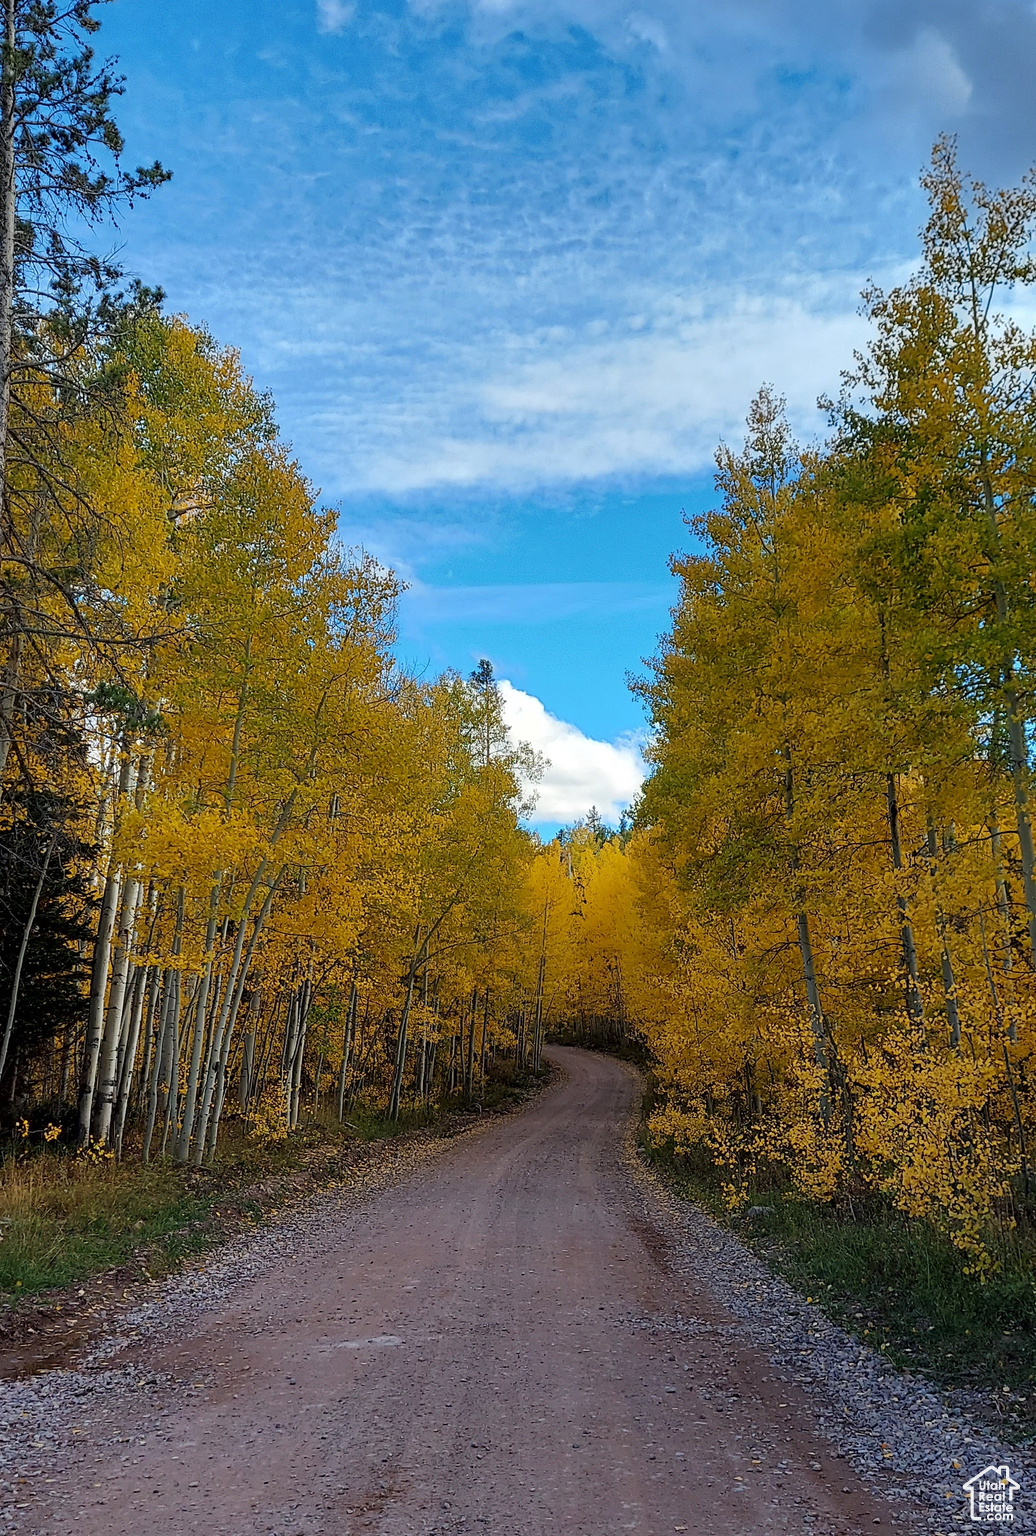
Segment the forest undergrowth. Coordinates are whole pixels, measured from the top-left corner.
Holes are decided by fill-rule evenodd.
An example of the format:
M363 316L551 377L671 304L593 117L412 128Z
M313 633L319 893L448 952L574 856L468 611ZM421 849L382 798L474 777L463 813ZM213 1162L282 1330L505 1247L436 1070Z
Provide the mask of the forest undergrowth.
M972 1274L960 1250L930 1223L905 1216L880 1194L841 1204L813 1202L795 1188L788 1172L775 1169L748 1184L746 1204L734 1213L725 1198L723 1172L703 1152L677 1153L672 1144L651 1135L648 1122L657 1105L657 1085L649 1073L643 1101L639 1143L649 1164L679 1198L692 1202L735 1233L763 1261L833 1321L903 1370L920 1372L939 1385L962 1394L1009 1439L1028 1440L1036 1431L1036 1227L1028 1221L1005 1233L996 1273L984 1281Z

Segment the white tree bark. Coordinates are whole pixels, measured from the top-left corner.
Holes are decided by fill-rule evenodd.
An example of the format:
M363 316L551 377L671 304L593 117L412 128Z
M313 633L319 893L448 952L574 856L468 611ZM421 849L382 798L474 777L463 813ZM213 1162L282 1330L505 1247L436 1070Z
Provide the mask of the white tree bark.
M86 1039L78 1116L78 1143L83 1146L89 1142L99 1060L104 1029L104 1011L107 988L112 938L116 922L121 891L121 870L116 866L106 877L94 948Z
M97 1080L97 1100L94 1113L93 1139L103 1145L108 1142L116 1095L119 1049L124 1021L124 1004L134 942L137 914L142 884L131 875L126 881L121 907L121 921L113 960L104 1033L100 1050Z
M112 940L119 909L122 890L122 868L110 855L103 893L93 956L86 1040L79 1100L77 1140L81 1147L89 1143L102 1042L105 1030L105 1011ZM132 785L134 771L129 753L124 751L112 819L113 837L117 831L122 805Z
M149 1078L147 1114L143 1140L142 1161L148 1163L156 1122L161 1074L167 1050L167 1040L170 1024L173 973L169 968L163 972L159 1006L159 1022L156 1032Z
M220 884L218 879L210 897L210 910L205 939L205 961L195 1013L193 1042L181 1124L176 1151L177 1162L188 1161L196 1113L203 1045L208 1024L208 1008L214 959L214 949L218 919L217 912Z
M337 1104L337 1117L340 1124L344 1120L346 1092L355 1025L357 1002L357 989L356 982L352 981L344 1031L342 1057L338 1081Z
M146 1012L150 1014L152 994L157 989L158 971L156 967L141 968L134 984L133 1005L130 1014L119 1079L113 1137L117 1159L121 1160L124 1129L132 1088L142 1020Z
M218 1118L211 1115L218 1086L220 1062L226 1063L225 1046L228 1053L255 945L263 929L284 871L283 866L270 885L261 908L255 919L246 952L243 945L247 916L243 915L235 942L234 958L225 985L223 1005L214 1026L209 1066L206 1074L201 1108L195 1133L193 1159L196 1166L202 1166L208 1144L210 1120L214 1120L211 1146L214 1153L218 1129ZM246 904L248 909L258 887L261 873L257 874L251 885ZM265 871L266 863L264 859L259 872Z
M167 1037L167 1047L162 1082L165 1086L165 1098L161 1152L165 1157L171 1133L176 1123L179 1095L180 1032L183 997L183 979L181 970L173 971L172 984L173 991L170 1024Z

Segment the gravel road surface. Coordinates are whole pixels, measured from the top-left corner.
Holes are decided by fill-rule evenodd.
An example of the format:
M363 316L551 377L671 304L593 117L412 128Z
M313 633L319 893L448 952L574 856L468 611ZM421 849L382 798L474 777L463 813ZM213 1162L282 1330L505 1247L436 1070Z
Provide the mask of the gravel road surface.
M633 1073L608 1058L560 1048L550 1053L566 1076L521 1113L460 1138L399 1180L360 1199L334 1194L162 1290L89 1367L7 1385L0 1397L9 1465L4 1530L29 1536L143 1536L203 1532L208 1536L542 1536L685 1532L724 1536L851 1536L884 1528L907 1531L914 1514L862 1480L826 1429L809 1381L796 1382L692 1264L629 1170L629 1127L637 1086Z

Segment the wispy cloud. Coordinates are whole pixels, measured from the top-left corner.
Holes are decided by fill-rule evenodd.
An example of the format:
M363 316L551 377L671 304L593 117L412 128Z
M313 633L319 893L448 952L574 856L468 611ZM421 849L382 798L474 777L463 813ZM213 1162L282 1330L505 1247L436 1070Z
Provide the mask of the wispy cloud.
M405 594L401 605L405 621L419 625L467 623L542 624L591 613L601 619L653 609L664 610L673 600L672 588L644 583L574 582L568 583L499 584L480 586L436 587L416 584Z
M329 496L425 494L438 487L515 491L618 477L693 473L708 464L717 436L735 436L750 396L764 378L786 391L802 431L811 431L814 395L833 387L862 330L855 313L858 286L912 257L922 208L915 175L937 130L959 129L964 158L984 175L1017 175L1036 142L1036 8L1017 0L695 0L412 0L410 7L322 0L299 14L306 35L271 52L267 74L220 74L204 110L185 111L177 91L148 95L148 144L158 135L184 173L131 227L153 231L153 260L130 259L219 335L234 338L275 398L306 467ZM313 16L322 32L341 34L331 48L314 37Z
M465 521L452 517L435 519L410 515L397 511L392 515L359 515L354 506L348 506L340 513L337 529L339 541L345 548L366 550L412 587L404 601L411 604L418 603L422 594L432 590L422 587L417 572L429 562L491 544L496 521L484 512Z
M349 0L317 0L317 22L319 31L332 34L343 31L352 20L355 14L355 5Z
M470 13L476 34L492 37L505 26L522 25L545 32L574 23L585 28L616 56L627 56L639 44L649 44L658 71L691 82L705 111L736 108L763 95L768 78L809 76L815 82L827 72L840 76L846 103L863 134L859 149L874 152L867 136L928 136L946 126L946 117L966 114L968 147L1016 173L1018 152L1031 159L1035 110L1028 83L1036 66L1036 11L1029 0L1001 0L982 5L966 0L790 0L643 0L632 13L626 0L471 0ZM442 8L445 0L411 0L422 13Z
M516 740L527 741L550 762L537 788L537 801L533 821L543 823L570 823L585 816L594 806L607 821L616 822L622 812L637 798L646 772L638 743L624 739L614 743L589 738L572 725L550 714L539 699L514 687L508 680L500 683L507 725Z
M933 26L924 26L915 35L908 47L894 51L888 62L887 77L891 86L890 98L896 105L939 114L944 120L957 121L965 114L974 94L974 84L965 71L953 44Z
M821 427L815 404L821 392L837 393L839 374L865 336L865 325L853 307L825 314L784 298L736 295L703 316L689 300L670 299L667 312L645 330L642 316L607 328L605 337L567 334L512 339L507 367L475 387L468 383L468 432L460 436L445 422L411 423L408 432L362 467L370 485L396 493L447 485L487 484L516 488L613 476L694 473L710 464L719 438L739 437L749 400L764 381L775 382L786 396L799 433L812 437Z

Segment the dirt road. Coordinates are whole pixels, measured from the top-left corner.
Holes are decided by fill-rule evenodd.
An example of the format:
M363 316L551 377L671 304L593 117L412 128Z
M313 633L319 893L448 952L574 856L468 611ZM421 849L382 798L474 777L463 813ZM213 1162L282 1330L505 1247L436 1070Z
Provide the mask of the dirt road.
M778 1380L764 1356L725 1334L723 1313L666 1269L664 1235L645 1222L620 1156L635 1085L618 1063L577 1051L555 1051L568 1077L521 1114L466 1139L343 1225L316 1255L282 1259L179 1337L157 1336L137 1351L142 1370L165 1372L194 1391L168 1382L145 1402L126 1393L66 1467L52 1467L20 1515L15 1530L97 1536L204 1532L208 1536L459 1536L544 1536L682 1532L748 1536L809 1531L821 1536L889 1528L888 1504L871 1496L812 1429L806 1399ZM667 1328L677 1314L701 1320L695 1332Z

